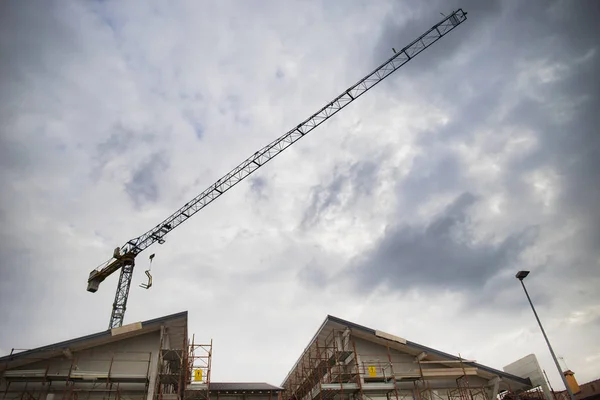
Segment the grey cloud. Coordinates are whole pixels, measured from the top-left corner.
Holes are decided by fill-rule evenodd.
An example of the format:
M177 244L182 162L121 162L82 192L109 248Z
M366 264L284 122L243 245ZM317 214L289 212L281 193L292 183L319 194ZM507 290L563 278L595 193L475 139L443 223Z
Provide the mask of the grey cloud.
M0 165L3 169L10 170L21 170L30 168L32 160L27 148L21 143L6 138L0 137Z
M129 127L124 124L118 124L112 128L112 134L105 140L97 145L95 153L95 157L103 164L109 159L115 156L123 154L129 150L134 146L138 146L141 144L150 144L154 142L157 134L150 132L139 132L135 129Z
M136 206L140 206L148 202L156 202L159 196L159 184L156 175L166 170L168 166L168 164L163 153L154 153L147 161L142 164L134 171L131 180L125 184L126 191Z
M317 262L314 260L301 269L298 274L298 277L300 281L319 289L322 289L326 287L329 280L329 278L326 273L326 268L322 264Z
M91 177L94 181L98 181L101 177L106 167L111 161L124 158L130 158L133 149L138 148L147 147L155 142L156 136L154 133L144 132L139 132L138 130L130 128L123 124L118 124L111 129L112 132L107 139L97 144L93 152L94 164L90 172ZM156 161L164 163L162 156L157 158L155 153L153 161L146 162L147 166ZM145 178L139 176L143 168L139 168L133 175L137 175L137 180ZM136 185L133 181L130 184Z
M8 1L1 4L0 21L0 29L2 33L0 41L0 50L2 67L0 71L0 80L11 88L11 94L18 96L18 87L12 86L22 84L28 74L43 72L54 74L59 72L51 69L57 65L55 55L57 51L64 55L63 51L77 45L77 39L71 34L69 22L64 20L64 16L59 13L52 12L53 5L48 2L33 2L23 3L16 1ZM43 37L44 41L34 35L27 34L32 28L37 32L52 32L52 36ZM52 48L48 48L48 44L52 44Z
M0 254L2 254L2 263L0 266L0 293L2 293L2 297L6 302L0 302L3 306L12 302L18 302L25 299L26 293L19 288L18 282L31 282L35 281L33 274L26 266L33 264L32 252L27 243L22 242L4 232L0 231ZM5 224L8 220L2 211L0 220Z
M350 193L349 198L351 202L356 200L360 196L370 196L377 184L377 176L379 169L379 165L371 161L357 162L347 166L345 171L341 172L339 167L334 171L334 175L329 183L312 187L310 204L304 213L301 225L303 228L307 228L319 222L320 218L327 212L337 207L343 207L349 205L343 198L342 193L347 189Z
M405 290L417 287L438 287L450 289L473 289L482 288L489 279L509 266L517 259L523 250L534 244L536 233L535 228L526 229L520 233L506 238L498 244L474 241L470 229L472 223L469 216L469 209L477 200L471 193L463 193L425 227L397 225L389 227L379 242L367 253L355 261L353 269L362 289L368 291L381 285L397 290Z
M366 161L364 162L358 162L351 165L348 174L355 192L361 195L365 195L369 196L373 194L373 190L377 183L377 176L379 169L379 165L371 161Z
M595 255L600 244L600 188L598 184L600 140L598 129L600 125L600 83L597 76L600 66L600 28L596 19L600 12L598 2L577 2L559 9L561 17L552 29L563 34L554 38L556 46L561 49L555 60L568 66L555 81L545 83L540 90L541 98L522 101L508 117L513 122L538 132L539 146L529 159L519 160L511 165L510 175L518 175L537 166L550 166L558 173L560 184L557 202L560 213L556 222L577 221L579 228L571 245L575 271L579 271L580 277L598 276L598 263ZM587 55L588 61L582 60Z
M257 196L258 198L265 199L267 196L266 192L267 190L268 183L266 179L262 177L258 176L257 177L253 177L249 178L250 188L251 192Z
M33 302L38 305L48 303L56 303L56 298L53 293L58 285L50 283L54 279L64 279L55 269L56 264L51 254L40 252L40 241L52 242L55 238L48 238L36 232L32 234L35 229L27 219L21 226L14 226L14 218L0 208L0 226L13 225L13 229L9 231L4 229L0 230L0 313L3 327L23 325L25 321L31 318L40 321L44 319L44 313L40 307L34 307L24 312L25 307ZM10 343L16 343L15 337L10 338L3 328L0 332L0 343L4 345ZM44 270L35 269L36 264L40 262L40 257L43 257ZM20 340L30 335L30 329L25 329Z
M430 72L424 64L418 81L434 99L447 103L453 112L449 124L433 132L422 132L420 142L428 156L416 164L408 178L399 184L399 196L409 205L427 197L459 190L477 190L481 183L465 177L463 171L466 166L451 149L453 144L478 147L492 157L506 150L511 131L528 131L534 134L537 144L527 152L512 154L504 167L499 189L507 198L506 208L518 227L520 217L538 213L539 205L534 201L531 185L523 180L528 174L541 168L548 167L557 172L559 181L556 216L540 217L540 230L550 234L568 221L577 221L579 232L561 244L567 248L576 276L584 277L598 276L598 266L595 255L600 244L600 190L598 183L600 138L598 134L600 101L600 84L596 74L600 67L600 26L595 22L599 12L598 2L534 2L504 3L502 12L486 13L485 24L469 25L478 18L477 13L469 13L471 19L461 32L455 32L467 46L476 35L485 36L485 31L493 28L494 47L481 48L469 62L468 70L461 67L444 70L444 75L453 79L435 80L434 75L441 71L435 67ZM523 71L524 64L541 60L551 67L561 64L556 81L532 83L537 93L517 92L519 74L536 70ZM549 258L545 274L553 274L566 267ZM494 133L488 140L476 141L484 130ZM458 60L465 55L464 51L453 55ZM464 4L465 10L470 11L471 4ZM440 55L440 48L430 51ZM434 86L427 81L437 82ZM587 55L587 61L581 61Z
M460 53L473 42L477 40L477 35L488 20L492 19L502 13L502 2L495 0L486 1L470 0L454 0L450 1L437 1L424 3L420 1L397 1L382 25L381 36L373 51L374 59L380 61L390 57L392 53L391 47L398 49L405 45L422 34L425 30L441 20L444 16L460 8L467 12L468 19L465 26L447 36L442 43L434 44L436 50L425 52L419 56L419 62L410 62L403 68L404 73L417 74L434 69L438 69L441 62Z
M99 144L97 148L98 157L104 159L109 157L115 154L121 154L127 151L133 143L134 137L133 132L127 130L121 127L117 127L111 136L105 141Z
M107 140L98 144L95 153L95 165L91 173L93 179L97 181L106 165L110 160L127 152L133 144L135 139L135 136L132 131L126 130L118 126Z
M318 221L321 214L332 206L339 205L341 201L340 196L344 183L345 177L341 176L337 176L332 182L327 185L319 185L312 190L311 195L311 202L308 208L305 210L301 225L305 227L311 226Z
M0 165L8 169L24 172L34 170L34 165L38 165L48 160L47 153L64 150L65 144L46 135L46 126L35 119L35 113L42 111L52 112L61 102L53 97L54 102L44 102L46 98L54 96L54 88L65 81L64 71L60 69L65 63L63 56L69 57L80 49L76 35L72 34L69 23L62 15L52 12L52 6L45 2L27 2L8 1L0 3L0 81L2 88L0 95ZM53 32L41 40L39 32ZM46 80L36 80L40 74L45 74ZM22 118L25 111L29 112L28 118Z
M236 123L243 125L250 124L251 120L247 112L244 111L240 106L241 99L240 95L234 94L227 94L225 97L223 102L218 105L219 112L223 115L227 115L232 116Z
M196 138L200 140L204 137L204 133L206 129L205 125L203 121L203 116L199 115L201 112L202 108L197 105L203 100L202 94L198 94L194 96L181 96L182 100L193 104L195 108L187 108L182 111L183 116L189 123L193 129L195 134Z
M436 145L432 145L427 151L427 153L419 156L415 159L411 168L411 173L404 180L400 180L397 185L398 198L404 207L411 208L415 207L433 193L438 194L442 194L446 193L451 194L455 193L460 186L463 178L463 167L460 158L456 155L444 149L435 149Z

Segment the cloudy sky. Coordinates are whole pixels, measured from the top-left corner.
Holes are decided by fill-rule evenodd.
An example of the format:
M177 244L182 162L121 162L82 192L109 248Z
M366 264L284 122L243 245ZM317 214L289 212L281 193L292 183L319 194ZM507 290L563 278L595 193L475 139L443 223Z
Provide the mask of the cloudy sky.
M534 352L557 388L560 380L515 274L520 268L533 271L526 283L556 351L581 382L600 377L600 232L599 137L600 3L593 1L396 1L392 0L215 2L2 1L0 16L0 352L35 347L107 329L118 274L106 280L95 295L85 291L88 273L112 255L112 249L139 235L176 210L248 156L314 112L435 23L459 6L469 13L466 22L356 102L169 235L167 241L139 255L126 316L126 324L189 309L189 329L199 340L214 338L213 380L258 380L279 384L328 313L498 368ZM157 253L153 264L154 286L149 290L140 289L150 253Z

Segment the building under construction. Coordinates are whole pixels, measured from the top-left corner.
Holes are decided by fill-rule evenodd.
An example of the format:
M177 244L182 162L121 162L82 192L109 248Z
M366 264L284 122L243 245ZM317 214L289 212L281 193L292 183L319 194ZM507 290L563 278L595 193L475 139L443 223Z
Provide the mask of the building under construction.
M285 379L282 385L287 399L304 400L380 399L395 400L479 400L508 399L512 396L531 399L544 399L544 391L536 388L528 376L519 376L492 368L415 343L394 335L355 324L329 315Z
M167 400L332 400L354 399L417 400L510 400L514 398L547 400L545 381L539 381L537 361L529 356L508 366L519 373L502 371L433 349L384 332L364 327L329 315L288 374L280 387L265 383L211 382L212 342L198 343L187 333L187 311L156 319L127 325L79 338L31 350L15 351L0 359L0 398L8 400L128 399Z
M388 59L311 115L253 154L154 227L113 250L111 257L88 275L87 290L95 293L103 281L118 271L119 277L108 330L87 336L31 350L15 351L0 359L0 396L4 399L50 400L85 399L210 400L251 400L346 400L381 399L446 400L543 399L552 400L545 383L531 359L517 361L501 371L417 344L396 336L329 316L291 370L280 387L264 383L216 383L211 381L212 342L198 343L187 335L187 312L123 326L136 256L155 243L164 243L168 234L240 182L335 115L466 21L467 12L457 9L398 51L394 47ZM141 285L145 290L152 286L150 267L145 271L149 281Z
M22 351L0 358L0 399L38 400L153 399L176 400L180 399L199 400L217 399L228 400L246 399L267 400L277 399L283 389L264 383L211 383L212 342L198 343L188 337L187 322L187 311L156 319L127 325L79 338L35 349Z

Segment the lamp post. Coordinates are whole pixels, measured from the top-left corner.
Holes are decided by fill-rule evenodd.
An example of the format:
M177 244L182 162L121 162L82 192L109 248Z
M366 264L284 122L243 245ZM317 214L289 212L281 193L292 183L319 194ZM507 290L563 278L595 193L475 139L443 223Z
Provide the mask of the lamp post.
M529 275L530 271L520 271L516 274L516 278L520 281L536 319L549 349L552 357L567 391L571 399L571 400L575 400L575 397L570 388L567 382L562 370L560 366L546 334L539 318L532 302L525 286L523 280Z

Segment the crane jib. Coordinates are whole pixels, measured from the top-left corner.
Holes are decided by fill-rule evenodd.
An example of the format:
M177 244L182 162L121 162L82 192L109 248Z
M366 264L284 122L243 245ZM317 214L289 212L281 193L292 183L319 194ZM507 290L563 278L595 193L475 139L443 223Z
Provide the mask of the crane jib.
M157 235L157 230L161 230L161 225L174 223L176 227L235 185L289 146L311 131L340 110L397 69L458 25L466 19L466 13L458 10L407 46L358 82L349 88L326 106L321 109L302 123L259 151L227 174L211 187L176 212L156 227L137 238L132 240L143 250L155 242L160 240L165 235ZM201 201L208 197L208 201ZM435 34L431 34L435 30Z
M138 237L130 240L120 248L121 257L125 257L128 262L110 261L101 269L92 271L88 280L88 291L95 291L100 283L117 269L121 270L110 323L110 328L121 326L123 321L133 269L133 259L141 252L156 242L164 243L167 234L184 222L283 151L361 96L388 76L465 21L467 13L459 8L399 51L393 50L393 56L328 103L318 111L290 130L255 153L155 227Z

